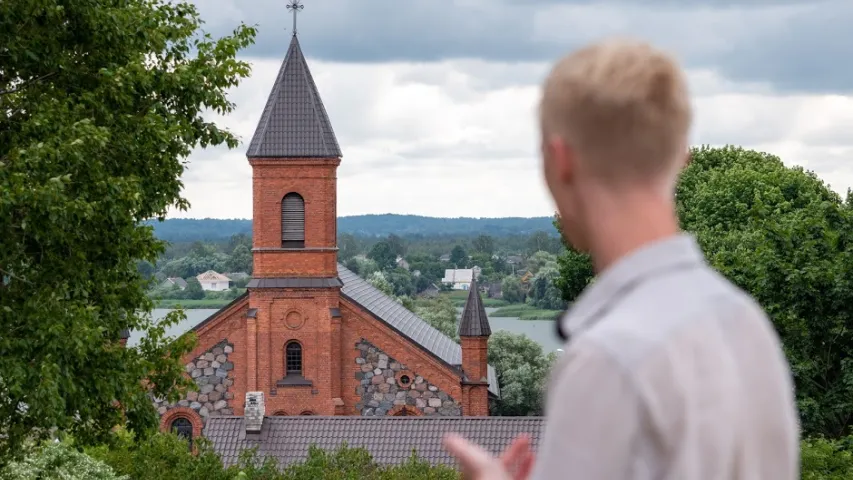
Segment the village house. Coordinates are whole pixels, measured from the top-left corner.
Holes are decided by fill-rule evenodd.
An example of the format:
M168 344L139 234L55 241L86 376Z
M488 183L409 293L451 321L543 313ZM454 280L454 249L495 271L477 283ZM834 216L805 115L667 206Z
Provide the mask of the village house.
M230 289L230 279L227 277L212 270L210 270L198 275L196 278L200 284L203 291L222 291Z
M160 285L161 288L172 288L176 287L181 290L185 289L187 285L186 281L182 278L178 277L167 277Z
M474 279L474 269L446 269L444 276L441 281L443 283L451 286L452 290L469 290Z
M406 269L404 270L409 270L410 266L408 262L403 258L403 257L399 256L396 259L396 266L399 268Z
M253 172L253 273L245 293L193 328L198 340L197 347L184 358L187 373L197 388L175 403L154 398L163 430L173 430L191 439L204 433L227 464L247 448L258 448L259 454L275 457L283 464L304 458L311 443L334 449L343 441L369 449L382 464L404 461L415 447L432 463L451 462L438 443L445 432L456 431L486 442L489 449L502 449L516 434L529 433L537 442L542 419L489 418L489 402L501 398L495 371L487 362L491 328L471 269L462 275L471 289L458 328L459 344L337 262L337 172L342 153L295 33L246 153ZM227 287L227 278L212 271L198 276L205 289Z

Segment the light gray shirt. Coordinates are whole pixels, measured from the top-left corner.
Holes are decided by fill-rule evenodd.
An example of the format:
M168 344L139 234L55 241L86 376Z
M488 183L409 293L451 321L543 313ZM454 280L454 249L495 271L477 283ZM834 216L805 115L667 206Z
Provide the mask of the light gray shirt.
M799 478L799 433L791 375L778 338L765 313L754 300L707 265L693 237L682 234L644 247L605 270L583 293L560 322L570 340L552 372L546 404L547 421L533 473L533 479L605 480L634 479L700 480L723 479L795 480Z

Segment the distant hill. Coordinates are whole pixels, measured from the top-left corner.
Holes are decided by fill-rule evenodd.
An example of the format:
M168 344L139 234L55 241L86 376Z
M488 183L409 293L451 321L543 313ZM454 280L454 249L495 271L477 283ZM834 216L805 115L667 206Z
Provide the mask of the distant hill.
M486 234L494 236L502 236L528 234L537 231L545 231L556 236L551 217L517 218L441 218L410 215L385 214L351 216L338 218L338 233L350 233L362 236L385 236L392 234L403 236L469 235ZM226 239L235 234L251 234L251 219L207 219L169 219L163 222L149 222L154 226L156 235L161 239L172 242L184 242Z

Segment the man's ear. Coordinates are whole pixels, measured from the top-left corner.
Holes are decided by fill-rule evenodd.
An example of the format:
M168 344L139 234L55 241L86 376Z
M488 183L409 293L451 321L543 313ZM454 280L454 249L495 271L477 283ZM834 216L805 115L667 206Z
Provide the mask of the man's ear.
M561 183L571 183L576 173L576 164L577 160L574 149L561 136L553 135L547 138L546 144L551 162L553 162L552 167L556 177Z

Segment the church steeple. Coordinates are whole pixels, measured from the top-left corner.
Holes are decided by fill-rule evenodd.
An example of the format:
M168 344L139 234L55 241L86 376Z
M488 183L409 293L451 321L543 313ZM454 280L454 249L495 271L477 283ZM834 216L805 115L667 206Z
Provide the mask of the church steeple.
M463 311L459 326L459 337L487 337L491 335L491 331L489 323L482 300L480 296L479 289L476 278L472 278L470 289Z
M297 36L294 34L247 152L248 158L340 158L342 154L328 116L300 46Z

